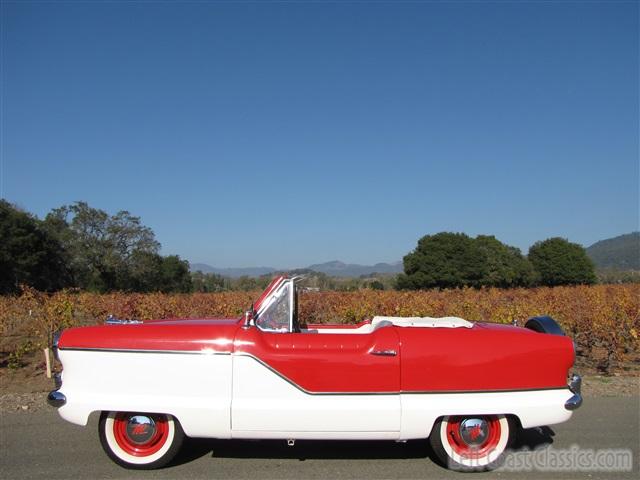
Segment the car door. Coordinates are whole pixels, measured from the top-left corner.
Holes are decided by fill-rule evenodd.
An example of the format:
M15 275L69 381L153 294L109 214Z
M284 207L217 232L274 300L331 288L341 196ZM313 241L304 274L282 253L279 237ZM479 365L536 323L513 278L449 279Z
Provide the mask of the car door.
M238 330L234 345L233 369L232 434L245 437L277 437L291 434L295 438L396 438L400 428L400 356L398 336L393 326L384 326L369 333L317 333L264 331L255 326Z

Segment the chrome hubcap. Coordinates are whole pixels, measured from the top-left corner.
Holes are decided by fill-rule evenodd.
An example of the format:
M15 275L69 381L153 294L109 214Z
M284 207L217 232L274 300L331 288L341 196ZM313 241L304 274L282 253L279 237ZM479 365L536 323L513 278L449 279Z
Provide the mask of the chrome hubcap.
M126 430L127 435L132 443L137 444L143 444L149 441L154 435L156 431L156 425L152 418L142 415L135 415L128 420Z
M480 446L487 439L489 431L488 425L486 421L480 418L470 418L461 422L459 429L461 437L465 443L471 446Z

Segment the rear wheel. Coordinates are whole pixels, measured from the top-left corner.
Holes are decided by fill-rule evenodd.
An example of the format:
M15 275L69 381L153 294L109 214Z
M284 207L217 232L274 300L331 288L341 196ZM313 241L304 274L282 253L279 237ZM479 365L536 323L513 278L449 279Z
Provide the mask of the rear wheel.
M123 412L103 412L100 417L99 428L99 434L102 446L109 457L116 463L124 467L134 469L150 469L159 468L171 461L179 450L184 438L184 434L178 421L171 416L166 414Z
M513 422L503 415L470 415L466 416L451 416L443 417L435 424L429 440L434 452L442 463L450 469L462 471L480 471L494 469L500 465L504 457L504 453L511 443L514 429Z

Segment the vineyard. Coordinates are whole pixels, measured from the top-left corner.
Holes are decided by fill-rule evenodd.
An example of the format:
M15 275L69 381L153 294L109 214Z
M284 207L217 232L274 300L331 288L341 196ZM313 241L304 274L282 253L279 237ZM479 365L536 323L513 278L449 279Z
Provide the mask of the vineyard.
M544 314L554 317L575 341L579 359L604 372L610 372L623 364L632 365L637 362L640 350L640 284L628 284L504 290L490 289L437 290L410 292L362 290L355 292L304 292L300 298L300 314L302 323L355 323L375 315L408 316L458 316L470 320L509 323ZM258 296L260 292L233 292L190 294L133 294L121 293L103 294L60 292L50 295L27 289L21 295L0 297L0 360L2 366L19 367L27 355L50 344L53 332L62 328L100 323L110 314L120 318L142 319L180 317L239 317Z

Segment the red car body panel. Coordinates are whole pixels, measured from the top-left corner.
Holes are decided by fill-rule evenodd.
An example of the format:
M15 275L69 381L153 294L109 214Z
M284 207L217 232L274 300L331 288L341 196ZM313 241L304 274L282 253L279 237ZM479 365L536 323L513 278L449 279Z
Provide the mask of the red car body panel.
M233 340L239 325L239 319L201 319L197 320L185 319L148 321L140 324L104 325L66 329L59 339L59 348L64 349L136 350L147 351L167 351L171 352L180 351L196 353L212 352L217 353L231 353L233 349Z
M473 328L448 329L444 328L397 328L402 346L401 350L402 360L401 383L402 391L475 391L498 390L521 390L565 387L568 372L574 361L573 343L568 337L538 333L522 328L507 325L476 323Z
M329 333L325 334L299 333L266 333L256 329L239 329L235 344L235 353L253 356L299 388L310 393L396 393L400 391L400 356L380 356L373 353L392 350L397 352L399 342L396 328L382 328L370 334L347 334Z
M264 332L256 328L242 329L242 319L220 319L183 320L175 319L132 324L85 327L65 330L60 339L59 348L67 349L126 350L237 354L250 355L299 388L309 393L377 393L487 391L566 388L566 378L574 359L572 341L567 337L537 333L527 329L506 325L477 323L471 328L417 328L388 326L367 334L317 333L282 333ZM355 327L340 325L314 325L313 329L346 329Z

